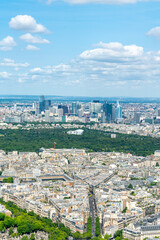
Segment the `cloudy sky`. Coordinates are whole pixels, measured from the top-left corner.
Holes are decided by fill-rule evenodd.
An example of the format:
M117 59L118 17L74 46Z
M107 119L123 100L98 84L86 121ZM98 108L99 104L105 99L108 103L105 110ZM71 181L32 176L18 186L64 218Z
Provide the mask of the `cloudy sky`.
M147 97L160 97L160 1L156 0L88 0L9 0L0 2L0 94L22 94L79 96L101 96L105 97L116 96Z

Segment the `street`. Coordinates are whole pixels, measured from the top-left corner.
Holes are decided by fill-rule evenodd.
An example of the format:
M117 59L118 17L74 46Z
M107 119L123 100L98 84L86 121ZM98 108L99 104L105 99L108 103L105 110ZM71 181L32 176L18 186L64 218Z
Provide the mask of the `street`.
M89 191L89 201L90 215L92 218L92 235L95 236L96 221L97 213L97 209L95 195L93 190L93 186L92 186Z

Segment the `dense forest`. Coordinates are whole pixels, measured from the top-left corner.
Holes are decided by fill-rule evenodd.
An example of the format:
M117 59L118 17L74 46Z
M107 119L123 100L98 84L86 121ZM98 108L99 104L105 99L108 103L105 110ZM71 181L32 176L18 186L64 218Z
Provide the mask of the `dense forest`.
M38 152L41 147L48 148L54 148L54 142L56 142L56 148L83 148L89 151L114 151L130 153L137 155L146 156L154 153L155 150L160 150L160 138L156 138L133 135L121 134L117 133L115 139L111 137L111 133L101 131L97 130L90 130L85 128L83 135L79 136L75 135L68 135L67 132L68 130L62 128L60 129L37 129L25 130L21 129L17 130L13 130L9 129L5 130L0 130L0 149L7 151L11 151L15 150L20 151L33 151Z

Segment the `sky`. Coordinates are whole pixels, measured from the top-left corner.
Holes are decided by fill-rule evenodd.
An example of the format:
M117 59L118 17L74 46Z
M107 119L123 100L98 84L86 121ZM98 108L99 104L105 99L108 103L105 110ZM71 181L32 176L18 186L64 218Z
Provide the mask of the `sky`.
M160 97L160 0L49 0L0 0L0 94L31 95L52 95L69 96L114 97Z

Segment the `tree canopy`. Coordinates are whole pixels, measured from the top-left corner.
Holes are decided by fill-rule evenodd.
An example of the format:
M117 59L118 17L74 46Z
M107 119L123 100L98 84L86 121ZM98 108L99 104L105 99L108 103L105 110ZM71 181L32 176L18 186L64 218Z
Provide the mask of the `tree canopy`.
M7 151L15 151L13 150L22 151L31 151L38 152L41 147L48 148L54 148L54 142L56 142L56 148L84 148L90 151L104 151L111 152L113 151L130 153L132 154L146 156L154 153L155 150L160 150L160 138L154 138L146 136L131 135L125 134L116 133L117 138L113 139L110 137L111 133L97 130L88 129L84 128L84 132L81 136L73 135L67 135L68 129L59 128L61 129L34 129L26 130L22 129L14 130L12 129L0 130L0 149Z

